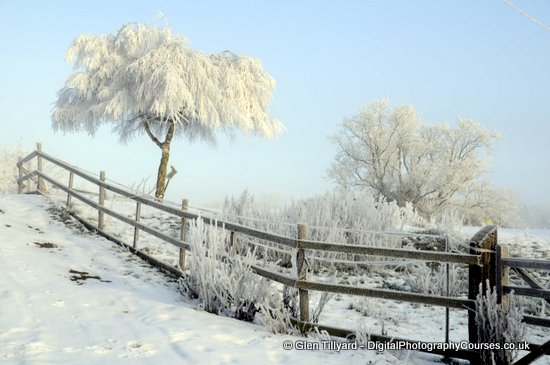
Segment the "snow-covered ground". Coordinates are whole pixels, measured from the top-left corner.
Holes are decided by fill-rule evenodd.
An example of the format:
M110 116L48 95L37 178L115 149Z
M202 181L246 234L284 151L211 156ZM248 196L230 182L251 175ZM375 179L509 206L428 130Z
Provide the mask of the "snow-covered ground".
M155 364L159 363L252 364L262 362L268 364L338 363L363 364L428 364L437 362L440 358L420 353L407 352L341 351L313 351L283 350L284 341L316 341L312 338L275 335L255 323L247 323L201 311L180 294L176 283L113 243L93 235L69 218L47 198L34 195L0 196L0 263L4 274L0 278L0 363L14 364L83 363L87 364L134 363ZM359 322L372 333L384 333L393 336L440 342L444 340L444 308L433 307L366 298L337 295L328 303L319 323L354 329ZM499 230L499 241L508 243L523 256L546 258L550 249L550 236L529 231ZM353 284L362 283L371 287L403 287L402 274L390 271L362 276L343 273L337 277L317 276L315 280ZM139 246L163 261L175 264L178 250L142 233ZM158 216L158 212L149 212L144 209L141 220L177 236L179 230L178 222ZM467 339L465 311L451 310L450 340L455 341ZM131 243L133 229L106 216L108 231ZM106 205L132 217L134 205L122 201L107 201ZM540 343L549 337L547 330L536 328L528 335L531 342ZM93 221L98 214L84 206L76 205L77 212ZM466 227L463 234L470 238L478 229ZM318 293L311 292L312 306L316 304ZM539 359L538 364L550 364L550 358ZM56 202L63 203L64 196L53 197ZM96 278L80 279L85 273Z
M507 244L510 248L510 255L516 257L542 259L550 259L550 229L509 228L498 228L498 242L501 244ZM462 227L460 231L461 236L470 237L474 235L481 227Z
M282 349L284 341L298 341L306 338L271 334L258 325L214 315L198 310L181 296L175 283L112 242L96 237L72 222L70 227L60 221L47 198L34 195L0 196L0 265L2 272L0 279L0 364L282 364L424 364L433 363L435 358L428 355L407 352L378 354L373 351L303 351Z

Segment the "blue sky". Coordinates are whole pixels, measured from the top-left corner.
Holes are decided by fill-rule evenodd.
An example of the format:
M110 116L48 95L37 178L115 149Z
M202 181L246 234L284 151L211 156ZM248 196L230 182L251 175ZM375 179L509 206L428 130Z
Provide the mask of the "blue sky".
M149 176L153 183L160 156L159 150L144 135L122 146L106 126L93 139L85 134L53 133L49 116L57 93L72 69L65 61L65 52L74 38L83 33L108 33L116 31L125 23L135 21L151 22L159 11L165 14L173 31L189 39L193 48L208 52L231 51L260 58L265 68L278 81L270 112L285 124L287 132L274 141L242 137L232 144L221 136L217 148L180 139L173 143L171 162L179 171L169 187L168 198L177 201L186 196L192 204L203 205L248 188L258 196L301 197L325 192L334 186L324 176L336 152L328 137L336 133L342 120L373 100L388 97L394 105L412 103L427 123L454 122L458 116L475 119L487 127L501 132L502 140L496 144L489 176L499 186L515 189L527 204L550 203L550 33L500 1L226 1L0 1L0 144L11 144L21 141L24 148L30 150L36 141L41 141L46 152L91 171L106 170L109 178L128 185ZM543 0L516 0L515 4L546 24L550 24L550 2Z

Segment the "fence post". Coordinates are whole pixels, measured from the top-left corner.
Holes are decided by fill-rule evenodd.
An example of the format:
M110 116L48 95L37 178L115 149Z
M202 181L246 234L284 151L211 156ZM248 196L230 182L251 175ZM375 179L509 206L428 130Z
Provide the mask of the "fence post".
M505 245L496 245L496 283L497 299L497 303L502 304L503 309L508 312L509 306L509 294L504 294L503 286L509 285L509 267L503 267L501 261L504 258L509 258L509 247Z
M27 193L31 193L31 186L32 178L28 178L30 179L27 179L26 187L26 191ZM24 171L27 175L31 170L32 166L30 161L27 161L26 163L27 167L24 167Z
M487 281L490 287L494 287L496 283L496 264L495 266L496 256L495 249L497 245L497 230L496 226L486 226L474 235L470 241L470 254L480 255L481 266L474 265L470 265L468 270L469 276L468 298L475 301L481 286L482 294L487 288ZM475 321L475 307L468 312L468 331L470 343L478 343L477 328Z
M445 343L449 343L450 341L449 336L450 326L449 307L445 307ZM446 284L445 293L447 297L450 297L450 264L447 262L445 265L446 280ZM449 253L449 236L445 234L445 252Z
M23 191L24 186L23 182L19 180L19 178L20 180L23 176L23 166L21 163L22 158L20 155L18 158L18 165L17 163L18 171L18 178L19 182L18 183L18 194L21 194Z
M230 243L229 241L230 247L230 251L232 256L235 256L237 253L237 248L236 233L235 231L231 231L230 234Z
M137 201L136 204L135 222L140 222L141 212L141 202ZM137 244L139 239L139 229L136 225L136 227L134 227L134 231L133 248L137 248Z
M44 181L42 177L43 176L38 175L38 179L37 188L38 192L43 193L41 194L45 193L45 188ZM42 158L39 154L37 157L37 171L38 171L40 175L43 171L43 162ZM42 153L42 145L39 141L36 145L36 149L38 153Z
M99 188L99 206L103 207L104 206L105 196L105 188L101 186ZM98 228L101 230L105 229L104 228L104 214L103 212L98 210ZM100 179L103 183L105 180L105 171L100 171Z
M184 242L186 241L187 235L187 220L184 216L181 219L181 225L180 240ZM180 270L184 271L185 265L185 259L186 253L184 248L180 247L179 252L179 264ZM187 211L189 203L188 199L183 199L182 202L182 210Z
M72 170L70 173L69 171L69 178L68 187L71 191L73 188L74 172L73 174ZM72 196L69 192L67 195L67 200L66 205L68 209L70 209L72 204Z
M305 323L309 322L309 295L308 290L304 289L298 289L299 298L300 316L300 321L303 322L299 327L302 332L304 332L306 328ZM306 280L307 268L307 263L305 260L305 250L298 244L296 260L297 276L298 280ZM298 239L303 240L307 239L307 226L304 224L297 224L298 234Z

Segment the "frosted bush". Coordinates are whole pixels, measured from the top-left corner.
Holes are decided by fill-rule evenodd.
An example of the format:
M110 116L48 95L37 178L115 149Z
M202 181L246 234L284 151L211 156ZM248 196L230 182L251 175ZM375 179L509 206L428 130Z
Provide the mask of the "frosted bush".
M257 312L261 313L262 320L271 332L286 333L291 331L290 315L283 307L281 295L274 291L268 280L256 275L251 268L255 261L255 253L249 250L238 255L231 256L228 241L228 231L208 224L199 218L190 222L189 237L188 241L191 246L188 262L189 274L179 282L181 290L190 297L198 299L200 307L209 312L217 314L230 314L239 319L249 321L253 320Z
M509 295L509 308L504 308L503 304L498 304L496 292L488 285L485 293L482 292L480 284L480 292L475 300L476 315L475 319L478 331L478 341L481 343L497 343L501 344L501 350L496 350L482 349L481 354L485 364L491 363L495 365L507 364L511 364L514 358L518 351L504 350L504 343L517 343L523 341L526 333L525 325L522 322L522 315L516 305L513 295Z
M349 308L354 310L366 317L370 317L377 320L379 326L380 334L384 336L388 334L385 324L389 321L396 323L404 323L408 320L406 316L402 316L392 311L385 300L363 297L356 301L350 303Z
M545 300L541 298L537 298L520 296L516 298L517 305L522 308L522 309L525 314L537 316L542 317L550 317L550 307Z
M296 234L296 228L291 226L300 223L304 223L310 227L308 237L313 240L324 241L334 240L339 238L350 244L355 243L360 243L362 237L344 231L358 230L379 232L400 230L406 225L417 226L422 224L423 220L408 203L405 207L399 207L393 202L388 202L382 198L377 198L366 192L358 193L342 190L338 190L310 198L290 201L282 209L269 211L258 209L252 194L246 190L240 196L226 198L222 209L224 217L241 224L251 225L265 230L267 225L276 226L271 230L281 234Z
M233 313L235 317L251 321L258 309L256 305L269 295L269 284L266 279L256 276L250 267L254 262L254 253L249 251L237 256L231 256L227 245L228 237L228 231L204 223L202 219L192 220L190 227L190 236L191 252L189 264L190 273L185 283L189 293L199 298L200 305L207 311L218 314L225 310Z
M423 221L410 204L400 208L393 202L388 202L381 198L377 198L366 192L358 193L342 190L337 190L320 196L292 201L279 210L262 210L255 204L253 196L246 190L238 197L231 197L226 199L222 210L224 219L288 237L297 237L297 223L307 224L307 239L315 241L360 245L401 248L402 240L399 236L383 234L382 232L401 230L406 226L419 226ZM348 262L367 261L371 258L363 256L322 252L312 250L308 253L310 269L319 270L322 266L343 269L342 265L335 263L343 261ZM273 262L279 261L282 266L290 266L291 251L286 255L273 250L260 250L261 256ZM272 247L272 243L265 241L251 240L251 242Z
M417 266L412 266L407 269L407 274L405 278L406 283L410 286L413 291L418 293L438 295L447 295L447 283L446 266L437 264L429 266L423 263ZM459 296L466 286L465 285L466 281L464 269L461 269L457 264L449 264L449 294L451 297L455 297Z
M254 205L255 203L253 195L246 189L237 197L232 196L230 197L226 197L224 201L223 210L224 215L234 218L234 221L240 224L244 224L249 223L241 217L253 217L255 212L254 209Z
M339 236L348 244L365 244L364 240L376 237L372 232L360 234L351 230L374 231L378 232L385 231L394 231L402 228L405 215L395 203L388 202L381 198L376 198L368 193L352 193L341 189L324 195L302 200L294 201L286 207L284 216L289 218L296 222L304 223L312 227L326 227L324 228L313 228L308 232L312 239L322 241L328 241ZM384 237L385 243L393 243L391 237Z
M191 248L188 262L189 266L189 274L182 282L182 286L184 290L189 296L198 298L201 307L205 310L212 313L218 314L230 305L229 293L224 287L224 282L227 278L229 274L229 266L225 263L221 262L222 257L226 256L226 251L224 245L227 238L227 231L208 226L200 219L190 222L190 228L189 241Z
M282 299L278 293L272 292L270 296L264 301L258 305L260 314L261 320L265 327L272 333L289 334L297 333L297 329L293 325L291 321L291 313L284 307Z
M314 309L312 314L310 320L313 323L319 323L319 320L321 315L324 310L327 303L331 300L334 295L333 293L323 292L322 292L319 298L317 305Z
M371 340L370 332L368 330L366 326L363 322L360 322L360 323L358 327L355 331L353 335L353 336L355 340L358 344L360 346L363 348L367 348L368 345Z
M298 295L299 295L298 289L294 288L295 287L283 286L283 305L286 311L290 313L290 315L294 317L298 317L299 311Z
M236 318L243 320L252 321L256 312L259 310L259 306L265 304L264 302L271 296L270 285L268 280L255 274L250 267L254 262L254 253L249 250L243 255L239 255L231 257L228 267L229 274L225 285L230 301L230 306L234 311Z

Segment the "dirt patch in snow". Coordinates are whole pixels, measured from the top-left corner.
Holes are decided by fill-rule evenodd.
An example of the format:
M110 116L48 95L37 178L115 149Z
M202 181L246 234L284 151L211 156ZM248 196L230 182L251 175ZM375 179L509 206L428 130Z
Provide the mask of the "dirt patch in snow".
M52 205L46 209L50 216L53 220L58 221L62 223L66 226L82 234L91 234L89 230L87 229L71 215L70 211L69 211L64 208Z
M79 285L82 285L85 281L89 279L93 279L98 280L102 282L112 282L109 280L104 280L100 277L96 275L91 275L87 272L78 271L70 268L69 273L73 274L74 275L70 276L70 280L75 282Z
M52 243L48 242L32 242L40 248L49 249L58 248L58 246Z
M41 228L36 228L30 225L27 225L28 228L37 232L40 234L41 234L45 233L41 230L39 229Z

